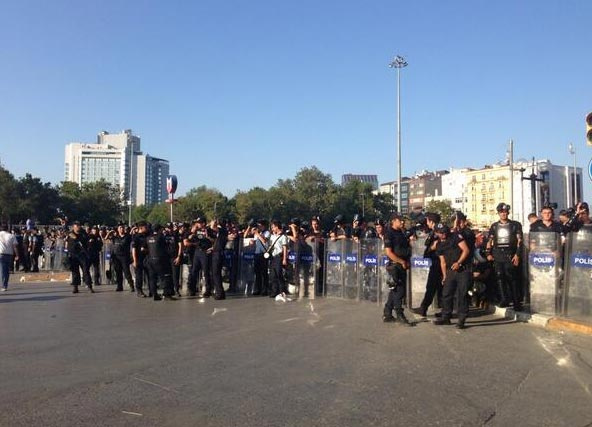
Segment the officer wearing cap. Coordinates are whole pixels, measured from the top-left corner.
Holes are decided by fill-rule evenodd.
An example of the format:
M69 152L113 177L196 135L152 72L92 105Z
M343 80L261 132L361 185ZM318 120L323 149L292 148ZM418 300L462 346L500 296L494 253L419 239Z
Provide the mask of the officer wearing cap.
M474 251L475 251L476 241L476 236L475 234L468 225L467 216L461 211L456 211L452 218L453 224L452 231L459 233L464 239L469 249L469 256L465 263L469 268L472 264Z
M147 251L146 240L148 233L148 225L146 221L141 221L137 223L137 233L135 233L132 239L132 258L135 271L135 282L136 292L138 297L146 297L143 291L143 287L145 270L144 262L146 253Z
M72 283L73 289L72 293L78 293L81 280L80 270L82 270L82 279L91 293L94 293L89 269L89 265L87 249L88 237L86 233L82 228L80 222L76 221L72 224L72 229L68 234L66 242L66 249L68 253L68 258L72 275Z
M385 253L389 260L386 268L389 274L388 282L390 290L384 307L383 322L398 322L406 326L412 326L406 318L403 311L403 300L406 294L407 272L409 268L409 262L411 254L411 249L407 238L404 233L403 226L403 218L397 214L392 214L390 221L390 226L385 234L384 243L384 247ZM394 309L396 317L392 315Z
M435 231L438 236L439 242L437 246L436 252L439 258L443 281L442 304L442 310L441 317L433 323L437 325L451 325L450 321L452 314L454 297L457 296L458 316L458 322L455 326L459 329L465 329L465 321L468 315L468 300L467 295L471 279L471 272L467 265L470 255L470 251L466 241L460 233L456 232L452 233L448 226L440 223L436 226Z
M211 232L206 225L207 222L205 217L199 217L193 222L191 234L182 242L187 246L193 246L195 249L192 262L191 271L187 284L189 296L196 296L198 288L197 283L202 272L205 283L205 289L201 295L205 298L211 297L212 291L211 275L212 247L212 243L214 239Z
M132 238L126 230L126 227L124 223L119 223L116 231L109 234L108 235L112 243L112 252L111 261L116 277L116 292L123 292L123 279L125 278L130 288L131 293L135 291L134 282L130 271L131 257L131 248Z
M170 300L174 300L173 293L173 289L172 274L170 260L167 250L167 246L165 238L162 233L162 227L159 225L155 225L150 233L146 238L146 242L145 265L148 271L148 281L150 294L156 302L162 299L158 292L158 283L162 284L164 298Z
M522 227L520 223L509 219L510 205L503 203L499 203L496 208L500 219L492 224L489 231L486 253L488 261L494 261L495 274L501 307L507 307L511 299L515 311L522 311L521 294L519 287L518 267L520 263L520 255L522 250L523 238Z

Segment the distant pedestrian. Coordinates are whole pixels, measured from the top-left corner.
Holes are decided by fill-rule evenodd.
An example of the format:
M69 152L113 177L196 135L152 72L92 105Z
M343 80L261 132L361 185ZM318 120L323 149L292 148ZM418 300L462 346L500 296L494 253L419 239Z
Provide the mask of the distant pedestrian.
M10 267L13 262L13 257L18 261L18 251L17 242L15 236L8 232L8 227L5 223L0 226L0 270L2 283L2 287L1 291L7 291L8 285Z

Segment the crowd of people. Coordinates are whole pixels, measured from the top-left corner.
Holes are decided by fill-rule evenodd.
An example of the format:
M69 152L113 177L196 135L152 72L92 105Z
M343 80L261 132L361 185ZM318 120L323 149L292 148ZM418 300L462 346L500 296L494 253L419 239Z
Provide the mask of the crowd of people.
M411 325L404 314L403 305L411 256L411 243L414 239L425 238L424 258L430 260L424 299L414 312L424 318L435 299L441 308L435 325L450 325L455 300L458 319L456 326L464 329L471 297L474 305L484 308L493 303L521 311L525 295L519 274L524 236L521 223L509 219L510 206L501 202L497 207L499 218L487 231L472 230L466 216L458 210L449 221L437 213L427 212L417 224L395 213L388 220L378 219L370 223L357 214L349 225L340 214L336 217L329 232L322 231L319 216L303 222L293 217L285 227L278 220L252 220L244 227L223 219L207 220L202 216L189 223L168 223L162 226L141 221L131 227L121 223L114 227L84 226L78 221L63 227L37 229L33 224L10 229L4 223L0 228L0 262L2 266L2 291L7 290L9 270L38 272L42 251L53 253L60 242L65 242L63 262L72 274L72 293L78 293L83 283L92 294L95 286L101 285L101 252L105 244L110 243L108 279L115 284L116 292L123 292L125 281L129 290L142 298L176 300L184 287L186 296L212 297L220 300L237 290L238 242L247 242L253 255L254 278L250 294L282 299L289 293L284 272L288 264L288 248L291 243L313 245L318 258L315 281L317 292L322 292L325 241L349 239L358 242L368 239L383 239L389 290L383 313L383 321ZM556 233L559 239L564 239L566 234L592 224L587 203L580 203L574 210L561 212L556 222L552 206L543 207L539 216L535 214L529 216L529 231ZM187 263L189 274L183 284L181 269ZM226 291L223 286L223 273L229 286Z

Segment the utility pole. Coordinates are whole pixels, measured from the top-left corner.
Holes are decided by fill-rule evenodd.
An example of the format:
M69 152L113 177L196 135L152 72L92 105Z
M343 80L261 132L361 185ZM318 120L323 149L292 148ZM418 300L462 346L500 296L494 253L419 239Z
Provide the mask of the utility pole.
M535 163L535 159L533 156L532 161L532 171L529 177L522 177L521 180L526 180L531 182L531 212L537 213L536 198L536 182L544 182L544 178L538 178L537 174L534 171Z

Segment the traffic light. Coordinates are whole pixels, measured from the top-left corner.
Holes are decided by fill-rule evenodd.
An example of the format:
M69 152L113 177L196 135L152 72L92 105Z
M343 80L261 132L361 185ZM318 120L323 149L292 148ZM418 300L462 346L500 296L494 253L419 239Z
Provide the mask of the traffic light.
M590 112L586 117L586 128L587 126L586 135L586 140L588 145L592 146L592 112Z

